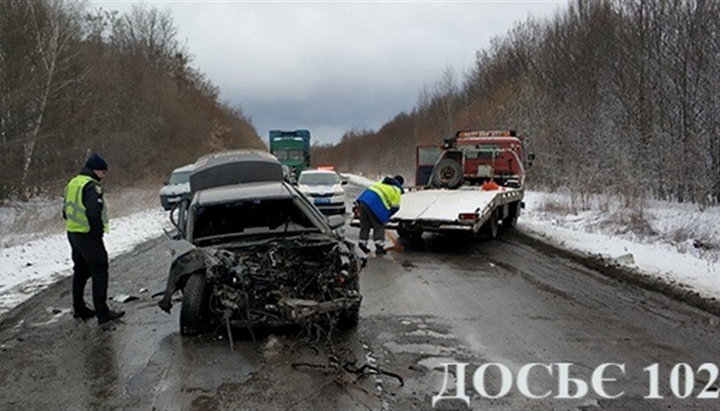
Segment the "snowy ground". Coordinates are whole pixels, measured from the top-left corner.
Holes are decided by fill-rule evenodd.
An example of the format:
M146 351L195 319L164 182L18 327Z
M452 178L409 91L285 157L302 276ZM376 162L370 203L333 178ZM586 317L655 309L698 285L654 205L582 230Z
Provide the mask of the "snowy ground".
M520 219L519 228L532 236L568 249L613 259L620 257L624 261L630 253L633 259L620 262L641 272L696 291L706 297L720 298L720 208L716 207L701 211L692 205L663 202L647 202L641 207L626 207L618 200L599 196L591 199L581 206L574 205L570 195L552 193L526 192L526 210Z
M71 275L70 247L66 235L65 233L48 235L22 244L0 248L0 315L21 303L37 292L60 279ZM167 213L158 208L139 212L120 218L110 219L111 232L105 236L105 242L110 258L123 254L142 242L163 234L162 229L168 226ZM112 264L110 269L112 274Z

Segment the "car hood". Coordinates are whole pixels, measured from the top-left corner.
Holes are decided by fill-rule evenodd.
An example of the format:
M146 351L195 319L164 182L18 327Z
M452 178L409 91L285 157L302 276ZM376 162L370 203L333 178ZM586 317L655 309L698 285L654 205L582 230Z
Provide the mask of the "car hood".
M307 194L331 194L336 193L340 194L345 192L344 191L341 184L329 185L309 185L301 184L297 187L303 192Z
M160 190L160 195L174 195L185 194L190 192L190 187L189 183L183 183L181 184L177 184L167 185L163 186Z

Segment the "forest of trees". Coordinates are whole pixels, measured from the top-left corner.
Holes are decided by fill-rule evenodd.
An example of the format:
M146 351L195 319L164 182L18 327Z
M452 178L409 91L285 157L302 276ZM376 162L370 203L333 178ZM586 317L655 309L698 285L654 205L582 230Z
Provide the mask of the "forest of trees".
M564 188L576 193L616 193L628 199L649 198L696 203L702 206L720 204L720 1L708 0L576 0L548 21L527 20L519 23L505 35L495 39L489 48L478 52L474 69L458 81L449 69L433 88L422 90L417 106L409 113L402 113L376 131L356 130L347 133L337 145L315 147L313 157L316 162L373 175L398 171L413 174L415 145L436 143L461 128L513 129L530 136L530 150L538 155L528 178L534 186L549 189Z
M40 193L58 194L71 176L79 170L88 152L97 152L106 158L110 166L112 184L131 185L143 180L158 182L173 168L194 161L200 154L227 148L264 147L249 120L239 111L219 102L218 89L191 65L190 54L177 39L177 30L168 12L137 6L124 15L90 8L79 2L55 0L0 0L0 200L11 197L25 198Z

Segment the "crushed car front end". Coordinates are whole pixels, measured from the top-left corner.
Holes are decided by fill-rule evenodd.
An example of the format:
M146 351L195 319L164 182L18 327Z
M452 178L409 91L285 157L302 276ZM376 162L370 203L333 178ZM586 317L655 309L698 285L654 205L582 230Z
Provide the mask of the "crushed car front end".
M227 244L221 247L195 247L176 258L172 265L165 294L160 306L166 311L170 310L174 290L183 289L183 305L181 315L182 335L192 335L206 331L214 325L221 325L227 320L235 327L276 326L326 320L337 322L343 325L352 325L356 322L362 297L359 292L359 274L365 262L352 243L323 235L313 235L243 244Z
M206 332L223 325L237 327L274 326L324 321L343 326L353 326L357 321L362 298L359 291L359 274L367 261L355 244L332 229L327 220L296 188L284 182L262 182L219 187L198 191L188 206L183 238L172 242L175 257L171 266L164 296L158 306L169 313L175 292L182 290L180 323L182 335L192 335Z

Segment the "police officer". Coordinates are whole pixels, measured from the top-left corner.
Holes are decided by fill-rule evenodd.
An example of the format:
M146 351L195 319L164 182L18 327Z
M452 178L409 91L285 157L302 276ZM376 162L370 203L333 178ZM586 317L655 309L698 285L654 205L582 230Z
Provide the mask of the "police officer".
M359 246L365 253L369 253L370 249L367 245L369 238L370 229L373 229L373 239L375 243L375 247L376 255L383 255L387 253L384 247L385 231L385 225L389 220L391 216L399 210L401 196L404 192L402 187L404 180L400 174L393 177L386 177L363 191L357 200L359 208L360 230L360 242Z
M107 212L103 197L103 190L100 182L105 176L108 168L105 160L97 154L92 154L79 174L70 180L65 191L63 214L72 251L73 269L72 291L73 295L73 314L75 318L86 320L96 316L100 325L124 316L124 311L111 311L107 304L108 272L108 258L103 239L104 233L108 231ZM87 280L92 277L93 311L84 302L84 291Z

